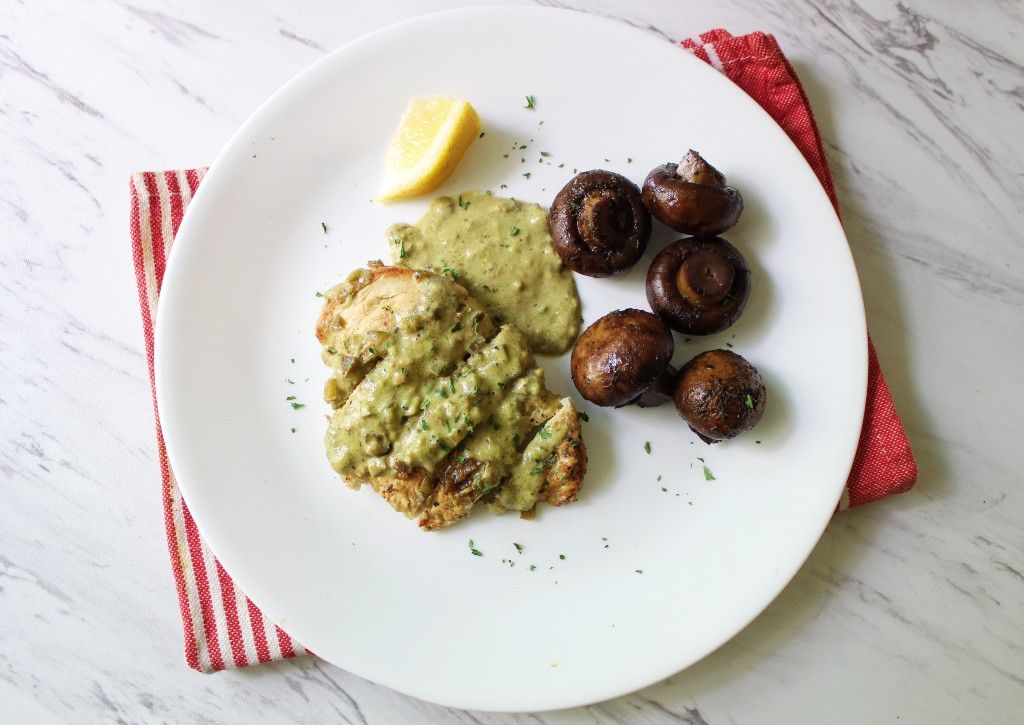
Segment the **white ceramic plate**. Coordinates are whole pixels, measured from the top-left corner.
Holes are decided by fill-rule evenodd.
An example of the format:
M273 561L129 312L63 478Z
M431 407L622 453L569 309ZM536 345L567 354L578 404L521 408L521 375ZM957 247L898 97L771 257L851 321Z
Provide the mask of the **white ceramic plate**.
M829 201L799 152L763 111L721 75L679 48L625 25L573 12L531 8L479 8L425 17L371 34L331 54L291 81L251 117L216 161L186 215L164 281L157 332L157 384L164 434L182 490L203 534L222 563L266 614L320 656L364 677L438 704L492 710L541 710L594 702L643 687L686 667L724 643L761 611L793 576L818 539L840 495L858 439L866 385L866 339L861 295L847 243ZM425 534L366 488L356 493L343 486L326 462L322 445L326 409L319 394L326 374L312 330L321 291L371 259L386 258L385 226L420 216L428 199L388 205L370 203L380 179L385 150L408 98L434 93L466 98L478 109L486 131L438 194L507 184L510 195L547 204L576 169L612 168L640 183L649 169L696 147L741 189L747 202L743 219L726 236L746 254L753 271L753 293L741 321L717 337L677 343L676 363L727 342L761 369L770 401L758 429L734 442L706 447L668 407L603 411L580 401L569 380L567 358L543 360L551 389L572 394L591 419L584 429L591 464L579 502L542 511L533 523L483 512L445 532ZM641 263L620 279L577 278L587 324L614 308L646 306L642 280L650 259L673 235L660 227ZM285 398L291 394L307 406L294 411ZM524 109L526 95L536 97L536 109ZM472 557L468 539L485 555ZM702 456L715 480L705 480Z

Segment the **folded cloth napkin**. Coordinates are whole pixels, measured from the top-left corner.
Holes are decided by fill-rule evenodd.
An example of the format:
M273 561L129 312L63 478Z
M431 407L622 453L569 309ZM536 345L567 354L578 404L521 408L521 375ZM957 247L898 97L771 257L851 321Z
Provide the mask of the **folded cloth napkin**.
M168 463L158 416L156 426L166 531L184 628L186 661L192 668L206 672L261 663L308 653L282 629L265 619L259 609L242 593L203 541L182 497ZM758 102L784 129L809 162L838 211L838 201L809 104L798 79L773 37L760 32L737 37L717 28L681 45L725 74ZM151 383L153 379L153 329L165 263L183 215L205 173L205 168L174 171L135 173L131 178L131 238ZM860 505L894 493L906 492L915 482L918 469L869 340L869 368L866 410L859 446L839 508Z

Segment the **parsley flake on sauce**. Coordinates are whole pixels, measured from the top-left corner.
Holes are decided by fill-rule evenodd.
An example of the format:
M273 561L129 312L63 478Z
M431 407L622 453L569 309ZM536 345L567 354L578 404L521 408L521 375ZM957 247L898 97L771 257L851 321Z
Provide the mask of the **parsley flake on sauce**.
M647 454L651 454L651 446L650 441L646 441L644 445L644 449Z
M294 410L298 410L305 407L305 404L300 403L296 402L291 402L291 406Z
M520 232L520 231L519 227L512 225L509 230L509 235L512 236L517 236Z
M517 552L521 554L524 548L521 544L514 542L513 541L513 546L516 548Z
M523 108L530 109L535 109L536 103L535 97L532 95L526 95L525 98L526 104Z
M474 546L474 542L471 538L468 543L470 553L474 556L482 557L483 553Z
M745 404L748 409L754 409L754 402L752 396L748 393L745 397Z
M328 226L325 221L324 223L322 220L321 225L324 234L328 234Z

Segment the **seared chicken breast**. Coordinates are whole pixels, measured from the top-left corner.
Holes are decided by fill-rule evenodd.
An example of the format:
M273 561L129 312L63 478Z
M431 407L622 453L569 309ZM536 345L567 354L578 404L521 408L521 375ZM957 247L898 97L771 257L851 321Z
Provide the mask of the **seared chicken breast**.
M326 293L316 333L331 374L325 385L325 399L332 407L325 439L328 460L349 486L356 488L367 482L393 507L429 530L444 528L464 518L479 500L497 511L517 510L530 517L538 500L556 506L575 500L582 483L587 461L578 414L568 398L560 399L549 391L521 332L511 324L497 327L481 306L462 287L444 275L372 263Z

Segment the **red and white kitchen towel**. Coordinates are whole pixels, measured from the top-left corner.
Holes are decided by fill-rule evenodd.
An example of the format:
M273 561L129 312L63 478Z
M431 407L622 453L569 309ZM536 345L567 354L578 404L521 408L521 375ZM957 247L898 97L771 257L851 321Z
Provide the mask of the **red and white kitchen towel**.
M259 609L241 592L203 541L182 498L169 464L158 417L156 426L166 532L184 628L186 661L193 669L209 672L292 657L308 652L279 627L264 619ZM720 28L683 42L684 47L719 70L749 94L776 120L806 157L838 211L838 201L810 106L798 79L772 36L760 32L735 37ZM131 178L131 238L151 383L153 379L153 331L165 263L184 213L204 175L205 169L135 173ZM859 446L839 508L855 506L910 489L916 481L917 470L909 444L869 340L869 370L866 410Z

